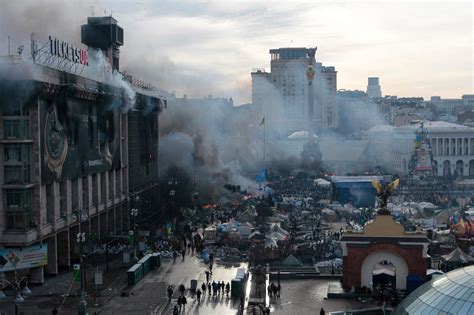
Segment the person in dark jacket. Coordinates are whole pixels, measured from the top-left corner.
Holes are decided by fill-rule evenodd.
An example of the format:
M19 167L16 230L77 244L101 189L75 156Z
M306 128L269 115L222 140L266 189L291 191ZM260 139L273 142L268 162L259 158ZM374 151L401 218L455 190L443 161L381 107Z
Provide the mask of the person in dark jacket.
M226 295L229 296L230 288L230 286L229 281L226 285L225 289L226 291Z
M185 305L187 304L187 300L185 296L182 296L182 302L181 300L182 305L182 309L184 313L185 311Z
M201 294L202 294L200 289L198 289L196 293L198 304L200 304L200 302Z
M181 295L182 297L184 295L185 289L185 287L182 283L179 288Z

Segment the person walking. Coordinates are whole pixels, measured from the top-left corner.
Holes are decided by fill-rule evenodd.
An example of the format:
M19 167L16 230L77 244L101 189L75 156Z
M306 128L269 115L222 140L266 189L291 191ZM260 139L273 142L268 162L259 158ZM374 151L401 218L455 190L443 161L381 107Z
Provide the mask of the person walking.
M176 250L174 250L173 253L173 262L175 263L176 262L177 254Z
M178 313L180 313L182 308L182 297L180 297L182 296L178 297L177 301L178 309Z
M212 276L212 270L213 266L212 262L210 262L209 267L209 271Z
M203 295L204 294L206 294L207 287L205 283L203 282L202 286L201 287Z
M325 315L325 311L324 308L321 307L320 311L320 315Z
M209 260L211 265L212 265L214 261L214 257L212 253L209 255Z
M58 315L58 311L57 307L54 307L53 311L52 309L52 314L54 315Z
M178 304L177 303L174 307L173 311L173 315L178 315L180 311L179 306L178 308Z
M217 289L217 285L215 281L214 282L213 280L212 285L213 296L215 296L217 292L216 291Z
M224 294L225 286L224 281L221 281L221 290L222 296Z
M210 272L206 270L205 272L206 276L206 283L208 283L209 282Z
M208 283L208 287L209 297L211 294L211 283Z
M201 294L202 294L200 289L198 289L196 293L198 304L200 304L200 302Z
M230 285L228 281L225 288L227 297L229 296L230 289Z
M168 295L169 301L171 301L173 292L173 289L171 285L169 285L167 289L167 293Z
M185 296L182 296L182 310L184 314L185 310L185 305L187 304L187 300Z
M186 260L185 259L186 249L184 246L181 253L182 255L182 261Z
M184 295L185 289L185 287L182 283L179 288L181 295L182 297Z

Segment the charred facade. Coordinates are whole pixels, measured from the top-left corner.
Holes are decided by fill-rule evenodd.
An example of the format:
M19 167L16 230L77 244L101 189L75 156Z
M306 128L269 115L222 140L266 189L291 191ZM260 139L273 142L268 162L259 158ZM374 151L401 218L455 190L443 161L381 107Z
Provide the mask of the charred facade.
M130 207L142 209L139 219L153 214L147 211L154 211L152 196L158 195L158 117L167 100L148 88L134 86L131 82L95 79L48 65L29 62L17 55L10 55L0 60L0 209L0 244L5 247L21 247L37 244L48 244L48 265L30 270L32 282L42 282L44 273L57 274L59 269L69 267L79 259L76 238L79 228L86 233L86 247L90 250L108 237L117 237L128 234L130 226ZM112 66L110 76L122 76ZM77 211L82 211L82 222L78 221ZM94 67L94 63L90 61L87 67Z

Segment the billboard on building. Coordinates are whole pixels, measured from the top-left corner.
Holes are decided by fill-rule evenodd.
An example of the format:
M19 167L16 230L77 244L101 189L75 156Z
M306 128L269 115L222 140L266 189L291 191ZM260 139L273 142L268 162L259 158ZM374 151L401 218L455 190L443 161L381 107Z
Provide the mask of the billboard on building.
M40 139L42 155L42 166L41 173L42 181L46 183L67 178L73 179L79 177L120 167L120 112L111 110L109 105L79 99L64 97L56 97L52 99L47 99L40 102Z
M22 269L38 267L42 266L47 265L48 260L47 251L48 253L48 248L47 244L18 248L6 248L0 249L0 272L4 272Z

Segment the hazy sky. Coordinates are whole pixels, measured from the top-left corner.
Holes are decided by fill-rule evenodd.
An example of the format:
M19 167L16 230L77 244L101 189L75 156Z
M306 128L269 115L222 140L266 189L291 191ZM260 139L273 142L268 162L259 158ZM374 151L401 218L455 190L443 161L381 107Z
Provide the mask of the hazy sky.
M422 96L428 99L430 95L458 98L463 94L474 93L473 21L474 7L471 1L435 1L431 0L403 1L249 1L223 0L207 2L187 1L119 1L115 0L83 1L17 1L0 0L0 41L3 55L7 35L27 38L32 30L45 39L50 34L80 41L80 26L93 11L96 16L113 14L125 31L125 44L121 50L121 66L164 89L196 97L212 94L216 96L233 97L237 104L251 101L251 72L253 68L270 68L269 48L318 46L316 58L325 65L335 66L338 73L338 88L366 90L367 76L380 76L383 94L403 96Z

